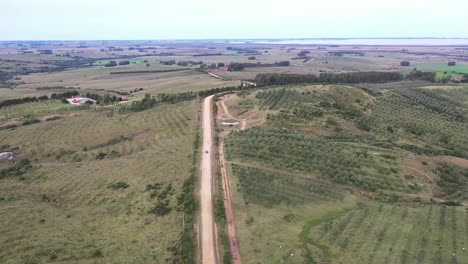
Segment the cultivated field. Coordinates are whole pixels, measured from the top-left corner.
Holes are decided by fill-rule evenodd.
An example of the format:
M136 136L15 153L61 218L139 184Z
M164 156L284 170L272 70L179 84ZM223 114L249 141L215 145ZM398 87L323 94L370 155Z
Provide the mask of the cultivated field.
M405 82L384 87L376 85L363 88L335 85L325 85L266 88L262 90L241 93L226 102L229 112L239 119L247 118L247 125L255 126L242 131L232 131L226 139L227 159L230 165L231 185L242 258L244 263L272 262L293 263L461 263L467 261L466 248L467 215L465 206L449 206L467 202L466 190L468 181L468 172L463 164L468 164L466 148L468 88L462 86L411 86L404 88ZM266 116L266 123L249 123L249 118L255 118Z

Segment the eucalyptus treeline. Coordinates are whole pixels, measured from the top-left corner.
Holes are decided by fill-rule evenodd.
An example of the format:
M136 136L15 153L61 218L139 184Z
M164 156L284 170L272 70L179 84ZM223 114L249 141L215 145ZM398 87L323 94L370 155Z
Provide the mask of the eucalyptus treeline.
M435 81L435 73L427 72L414 71L406 75L396 72L378 72L373 71L369 72L360 72L338 73L339 74L332 73L323 73L319 75L309 74L297 74L275 73L264 73L256 75L255 82L259 85L282 85L308 83L323 83L327 84L344 83L354 84L361 83L375 83L398 82L407 79L414 80Z
M123 112L134 112L143 111L157 106L162 103L174 104L179 102L191 100L196 98L200 98L224 92L243 90L250 88L239 86L229 86L231 87L214 88L202 91L196 92L186 92L166 94L167 93L158 94L152 97L150 94L146 94L144 98L139 101L135 101L130 104L123 107L120 111Z
M58 93L51 93L50 97L46 95L35 97L26 97L15 99L11 99L5 100L0 102L0 108L6 107L9 106L21 104L33 102L37 102L51 100L60 100L74 96L78 96L80 94L76 91L68 91L70 92Z

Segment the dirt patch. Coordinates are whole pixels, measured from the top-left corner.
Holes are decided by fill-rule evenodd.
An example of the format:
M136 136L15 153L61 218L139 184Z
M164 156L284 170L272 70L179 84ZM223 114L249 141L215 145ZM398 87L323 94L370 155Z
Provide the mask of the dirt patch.
M408 183L417 184L422 184L424 189L428 191L433 194L435 190L433 188L436 184L439 179L439 176L433 172L432 166L424 160L419 160L404 158L399 161L400 167L405 178ZM424 165L423 162L426 162L427 165Z
M17 119L13 119L15 120L11 120L1 123L0 124L0 128L4 126L15 125L21 124L21 121Z
M468 169L468 159L459 158L457 157L444 156L442 157L438 157L434 158L435 161L446 162L453 165L466 169Z

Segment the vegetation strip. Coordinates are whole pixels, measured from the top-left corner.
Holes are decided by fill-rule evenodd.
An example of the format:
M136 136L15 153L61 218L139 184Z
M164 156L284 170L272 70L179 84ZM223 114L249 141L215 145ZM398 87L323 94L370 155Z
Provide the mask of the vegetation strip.
M176 72L181 71L192 70L189 68L182 68L180 69L176 69L158 70L153 70L135 71L124 71L114 72L110 72L110 74L132 74L149 73L159 73L172 72Z
M308 263L317 263L313 256L308 246L310 244L320 249L325 257L329 258L331 255L329 248L325 245L319 243L310 238L309 236L311 229L325 222L331 221L340 217L346 214L350 209L346 209L338 211L331 212L321 217L313 219L307 222L304 226L299 236L302 242L305 253L305 257Z
M196 241L195 235L193 231L194 227L194 219L197 209L197 203L194 192L196 180L198 173L198 168L197 164L200 144L200 136L197 131L193 145L192 156L192 166L189 178L184 182L181 194L177 199L179 210L183 210L184 220L184 226L181 237L181 246L180 250L181 254L181 260L183 264L191 264L196 263L195 241Z

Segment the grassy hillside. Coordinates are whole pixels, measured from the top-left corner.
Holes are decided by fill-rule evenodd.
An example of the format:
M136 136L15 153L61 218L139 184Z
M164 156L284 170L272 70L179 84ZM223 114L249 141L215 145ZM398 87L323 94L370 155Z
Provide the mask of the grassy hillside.
M2 247L0 254L0 263L157 263L178 261L183 218L177 198L181 192L183 182L189 177L192 164L192 147L197 127L197 117L198 103L193 101L174 105L160 106L146 111L119 115L115 108L102 108L98 111L84 109L78 115L19 127L13 130L0 130L0 145L2 149L13 149L20 159L29 159L32 167L22 174L5 174L0 181L0 243ZM10 165L2 161L1 169L6 170Z

